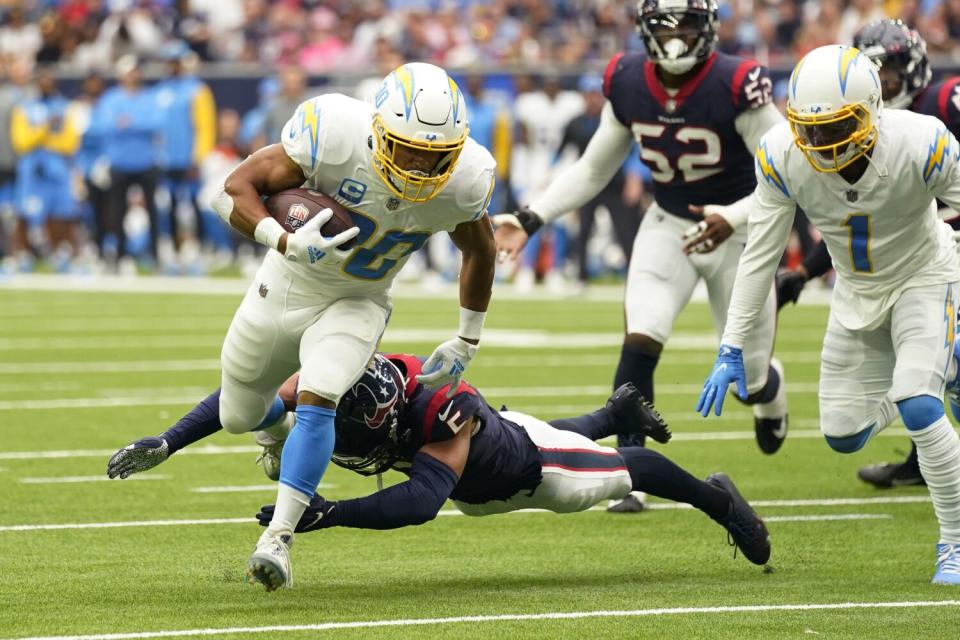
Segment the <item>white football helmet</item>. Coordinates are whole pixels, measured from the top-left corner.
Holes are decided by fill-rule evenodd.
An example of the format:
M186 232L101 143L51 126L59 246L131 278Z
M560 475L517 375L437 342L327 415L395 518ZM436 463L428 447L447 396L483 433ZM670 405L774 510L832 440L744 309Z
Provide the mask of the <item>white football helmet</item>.
M802 58L793 70L788 87L787 117L794 135L795 142L815 169L822 172L837 172L868 153L876 142L882 110L882 92L877 68L871 60L856 48L843 45L829 45L815 49Z
M468 135L467 111L464 96L455 82L442 68L426 63L409 63L399 67L387 76L375 97L376 113L373 124L375 145L373 164L376 171L393 193L407 201L424 202L436 196L449 179Z

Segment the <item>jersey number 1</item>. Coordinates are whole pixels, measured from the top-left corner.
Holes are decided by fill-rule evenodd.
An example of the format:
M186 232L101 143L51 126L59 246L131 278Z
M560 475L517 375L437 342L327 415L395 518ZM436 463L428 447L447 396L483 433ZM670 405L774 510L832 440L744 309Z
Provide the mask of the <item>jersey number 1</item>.
M870 257L870 251L869 247L871 222L869 214L851 214L844 223L849 229L849 248L852 266L855 272L871 273L873 269Z

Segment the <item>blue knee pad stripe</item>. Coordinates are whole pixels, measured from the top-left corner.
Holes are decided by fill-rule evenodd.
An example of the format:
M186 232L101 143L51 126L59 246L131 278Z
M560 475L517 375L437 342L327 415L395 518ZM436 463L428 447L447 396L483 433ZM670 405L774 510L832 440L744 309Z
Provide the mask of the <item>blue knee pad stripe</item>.
M253 430L255 431L260 430L271 426L279 420L283 415L285 411L285 405L279 396L276 396L267 414L260 424Z
M280 482L308 495L313 495L329 463L334 449L335 439L334 419L336 413L334 409L301 404L296 411L296 423L285 444L281 456Z
M861 449L868 441L872 435L875 423L853 435L844 437L840 437L824 436L828 444L833 450L842 453L852 453Z
M927 395L905 399L896 403L902 419L907 429L913 431L924 429L937 421L945 415L942 399Z

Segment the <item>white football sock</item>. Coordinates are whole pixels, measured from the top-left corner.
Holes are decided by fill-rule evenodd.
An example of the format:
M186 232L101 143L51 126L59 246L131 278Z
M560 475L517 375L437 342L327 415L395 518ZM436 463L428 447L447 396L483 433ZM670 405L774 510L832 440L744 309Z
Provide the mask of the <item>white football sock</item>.
M874 436L878 433L894 422L900 415L896 405L888 394L884 398L881 403L877 408L875 416L876 420L876 425L874 428Z
M282 418L272 425L254 432L256 443L262 446L268 446L280 441L286 440L295 423L296 416L295 412L285 412Z
M917 446L920 470L927 484L937 518L940 525L940 543L949 544L960 544L960 440L945 415L932 424L921 430L909 432L911 438Z
M280 482L278 491L274 514L267 531L270 535L288 535L293 534L295 526L309 505L311 496Z

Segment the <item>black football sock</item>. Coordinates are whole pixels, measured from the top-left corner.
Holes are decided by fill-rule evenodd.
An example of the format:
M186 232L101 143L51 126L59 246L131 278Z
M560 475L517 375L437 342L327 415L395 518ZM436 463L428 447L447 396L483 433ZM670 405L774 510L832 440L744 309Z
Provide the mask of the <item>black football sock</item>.
M910 452L907 458L904 462L904 466L917 472L917 474L921 474L919 465L917 448L914 443Z
M760 404L766 404L773 401L776 397L781 383L780 375L773 366L768 366L768 376L767 381L763 388L748 397L744 403L749 405Z
M603 408L591 413L575 417L551 420L547 423L559 430L575 432L591 440L598 440L613 434L615 426L610 412Z
M220 388L203 400L185 415L174 425L159 436L168 442L169 454L171 454L222 429L219 413L219 408Z
M722 518L728 514L730 502L729 494L721 488L697 479L660 453L641 447L626 447L617 449L625 461L633 483L632 489L677 502L687 503L702 511L712 518Z
M615 374L614 389L627 382L632 382L639 392L648 402L653 403L654 399L653 374L659 360L659 356L651 355L639 348L625 343L622 347L620 360ZM624 447L633 446L644 446L645 436L641 434L631 434L627 435L618 435L618 446Z

